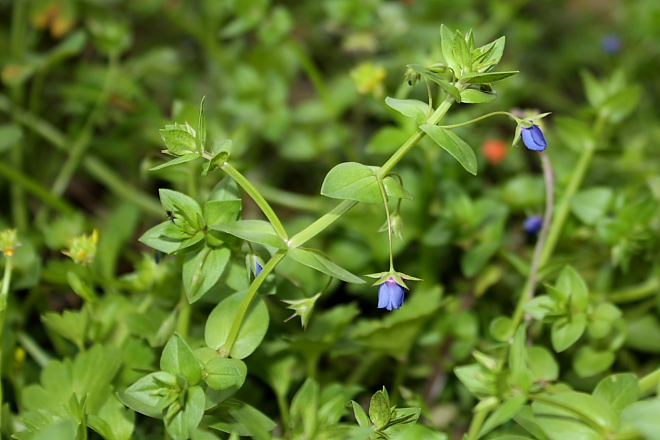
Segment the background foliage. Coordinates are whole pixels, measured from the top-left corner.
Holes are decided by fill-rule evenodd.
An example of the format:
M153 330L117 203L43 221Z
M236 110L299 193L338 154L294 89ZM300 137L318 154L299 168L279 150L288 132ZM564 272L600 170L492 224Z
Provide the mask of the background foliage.
M231 138L231 162L271 204L292 236L338 203L319 194L325 175L341 161L380 166L417 128L417 123L386 106L385 97L428 100L423 82L412 88L403 81L407 64L431 65L443 60L439 26L474 32L478 46L505 35L506 49L497 70L521 73L496 84L497 98L493 103L454 105L442 123L455 124L496 110L552 111L544 127L554 168L558 218L565 198L565 219L539 273L538 295L524 310L535 319L520 330L509 325L529 271L535 239L521 225L527 216L543 214L544 182L536 153L509 146L516 126L502 116L454 130L476 150L479 171L475 178L427 137L396 168L414 199L401 201L402 239L393 239L396 268L425 280L413 284L401 311L376 310L378 288L334 280L324 292L329 276L285 258L260 289L254 332L266 333L264 341L231 356L233 363L205 367L219 389L237 388L231 401L217 395L213 419L203 419L194 439L228 438L230 434L260 438L367 438L395 403L398 411L421 407L419 423L404 438L514 437L531 438L657 438L657 401L655 396L660 348L658 249L660 182L657 172L658 68L660 4L656 1L436 1L332 0L313 2L250 0L234 1L0 0L0 230L14 228L19 231L2 335L2 436L21 438L187 438L186 426L203 415L180 410L165 422L134 412L125 391L148 375L163 384L185 376L186 402L209 402L196 369L209 340L207 322L217 303L249 288L250 268L238 239L229 245L224 273L211 274L199 296L184 266L185 255L161 256L137 241L147 230L168 219L161 188L186 193L196 203L242 201L241 219L264 220L257 205L214 171L205 176L198 161L150 172L164 161L158 129L176 122L198 128L199 103L204 95L208 142ZM381 205L361 203L306 245L323 250L334 263L357 275L384 271L388 261L387 236L377 233L386 219ZM321 292L304 331L286 307ZM95 257L86 266L74 261L74 250L94 242L98 230ZM157 417L181 399L174 395L151 416ZM263 265L271 257L266 247L253 246ZM356 429L334 432L344 424ZM222 380L242 376L243 383ZM443 98L433 89L436 106Z

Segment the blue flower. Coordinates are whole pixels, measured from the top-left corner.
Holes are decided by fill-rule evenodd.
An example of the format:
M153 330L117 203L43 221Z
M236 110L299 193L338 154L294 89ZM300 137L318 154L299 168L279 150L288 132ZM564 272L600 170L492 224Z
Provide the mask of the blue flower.
M541 229L543 222L542 216L537 215L532 216L524 220L523 226L526 231L530 234L535 234Z
M384 283L380 284L378 302L378 308L385 308L390 311L394 309L399 309L403 303L404 297L404 287L398 284L394 277L389 277Z
M524 145L529 149L535 151L542 151L546 149L547 143L544 137L543 133L538 125L532 124L531 127L521 127L521 134Z
M621 39L617 35L613 34L608 34L602 38L601 42L601 46L604 52L610 55L613 55L617 53L621 50L622 44Z

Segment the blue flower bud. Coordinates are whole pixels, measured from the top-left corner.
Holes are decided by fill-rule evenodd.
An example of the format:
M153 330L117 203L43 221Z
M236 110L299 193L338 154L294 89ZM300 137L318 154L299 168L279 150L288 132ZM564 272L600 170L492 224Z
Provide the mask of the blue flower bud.
M546 149L547 143L544 137L543 133L538 125L532 124L531 127L521 127L521 134L524 145L529 149L535 151L542 151Z
M537 215L532 216L524 220L523 226L526 231L530 234L535 234L541 229L543 222L542 216Z
M399 309L403 303L404 297L404 287L398 284L394 278L395 277L389 277L384 283L380 284L379 291L378 308L385 308L390 311L394 309Z

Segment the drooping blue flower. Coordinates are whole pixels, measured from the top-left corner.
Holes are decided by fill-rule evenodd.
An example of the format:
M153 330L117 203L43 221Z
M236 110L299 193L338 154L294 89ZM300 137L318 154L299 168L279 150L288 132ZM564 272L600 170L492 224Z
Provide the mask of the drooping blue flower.
M539 215L535 215L529 217L524 220L523 225L524 229L530 234L535 234L541 229L543 222L543 218Z
M547 143L544 137L543 133L538 125L532 124L531 127L521 127L521 134L524 145L529 149L535 151L542 151L546 149Z
M404 297L404 287L398 284L394 277L389 277L384 283L380 284L378 302L378 308L385 308L390 311L394 309L399 309L403 303Z

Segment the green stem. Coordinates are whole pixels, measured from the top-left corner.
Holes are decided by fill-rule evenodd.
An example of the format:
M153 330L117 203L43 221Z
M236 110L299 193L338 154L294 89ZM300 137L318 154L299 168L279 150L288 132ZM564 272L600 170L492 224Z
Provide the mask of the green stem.
M111 84L114 77L118 62L118 54L111 54L108 63L108 69L102 90L80 133L76 139L69 152L68 158L60 170L52 187L52 192L56 195L62 195L68 186L80 162L82 157L90 144L93 127L100 115L109 94Z
M290 420L289 412L288 403L286 399L286 396L278 392L276 396L282 422L282 425L285 433L288 433L290 430L290 424L289 420Z
M302 245L333 223L357 204L358 202L351 200L344 200L336 207L289 240L289 248L296 248ZM390 158L377 172L377 177L380 179L384 178L398 163L425 135L424 130L418 129ZM436 125L446 113L454 102L454 100L451 96L447 96L440 106L435 111L428 120L428 124Z
M379 177L378 181L381 194L385 208L386 213L386 217L388 236L389 256L389 260L390 266L389 271L392 272L394 271L393 260L392 238L392 234L390 213L387 194L383 182Z
M187 338L188 333L189 329L192 309L187 297L185 291L182 291L181 299L179 303L179 312L177 318L177 323L176 330L183 338Z
M271 207L261 194L244 176L229 163L225 162L221 168L241 186L261 209L273 226L279 237L283 239L285 242L289 239L287 233L279 219Z
M258 276L254 279L240 305L233 322L227 340L224 345L220 348L219 353L221 356L228 357L235 342L244 319L248 311L249 307L259 288L269 274L273 271L276 266L286 255L286 251L280 249L266 264Z
M129 200L137 204L144 211L157 216L163 216L163 209L156 199L149 195L126 183L125 179L118 175L98 158L88 154L83 160L83 165L86 171L90 173L94 178L104 184L113 193L123 200Z
M541 159L545 186L545 210L543 220L542 227L535 245L534 252L529 274L516 307L512 320L513 324L512 328L517 328L523 317L524 305L532 299L536 288L538 272L540 265L541 252L545 248L545 244L548 232L552 224L554 205L554 178L552 166L549 158L544 152L540 152L539 155ZM528 315L527 320L532 319Z
M468 432L468 438L471 440L475 440L478 438L477 436L489 412L489 411L485 410L477 412L471 420Z
M45 350L28 334L24 332L19 331L16 336L18 341L23 348L38 365L43 369L51 360L51 358Z
M655 295L660 287L660 279L653 275L650 279L643 283L626 288L609 294L607 298L614 303L626 303L638 301L646 298Z
M324 212L327 205L325 200L321 197L315 196L302 195L284 190L265 184L259 184L258 189L265 199L273 203L289 208L316 213Z
M595 145L585 145L576 165L571 174L571 178L555 211L555 219L548 234L545 246L542 252L538 267L542 267L547 263L557 244L570 210L570 201L580 187L583 181L595 151ZM595 122L594 134L597 139L603 129L604 119L600 118Z
M440 126L441 128L448 129L463 127L478 121L497 115L505 115L515 119L517 118L514 115L508 112L500 111L496 111L473 119L468 121L463 122L458 124L448 125L444 125Z
M2 286L0 292L0 341L3 341L3 336L5 324L7 301L11 280L13 265L13 255L5 255L6 258L4 274L2 282ZM2 384L0 380L0 408L4 403L4 398ZM0 371L2 371L2 356L0 356ZM2 420L2 416L0 413L0 427Z
M40 199L41 201L64 214L70 215L76 212L75 208L73 207L65 201L54 195L38 182L27 176L18 169L3 162L0 162L0 175L2 175L17 186L20 186Z
M660 381L660 367L658 369L638 380L638 386L640 394L646 393L650 391L657 386Z

